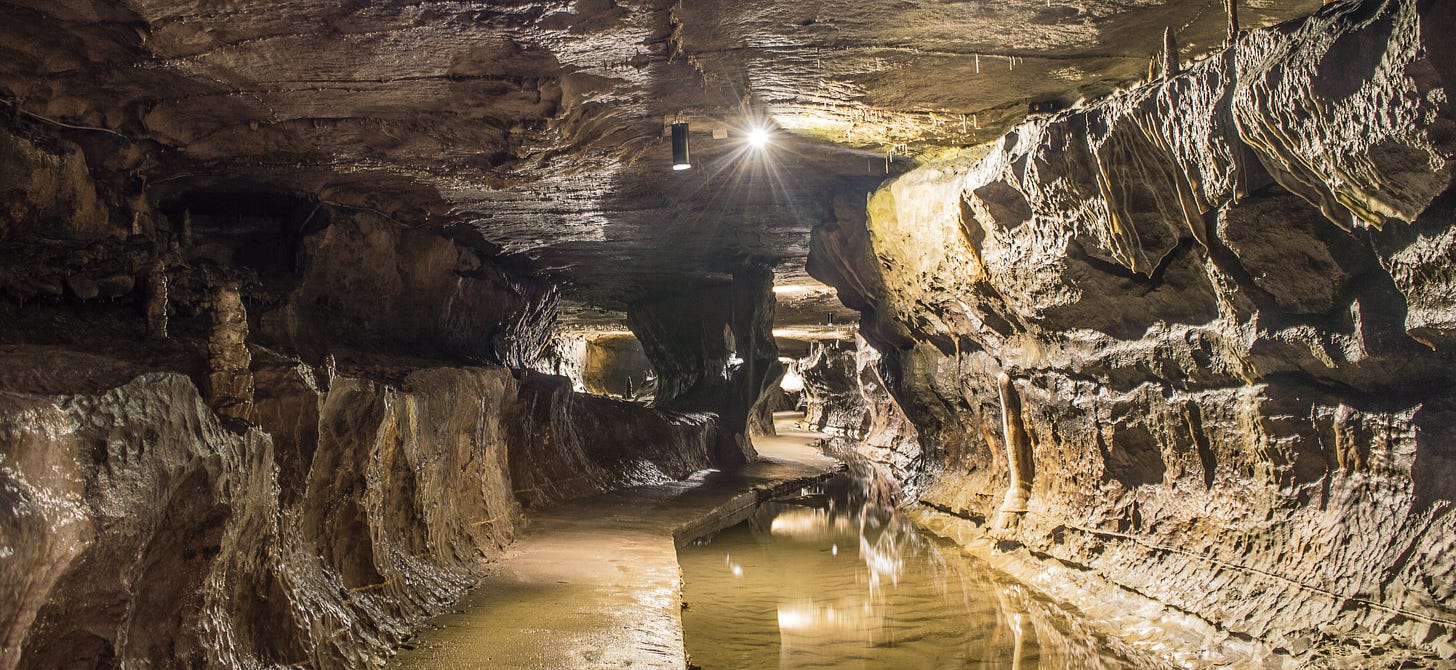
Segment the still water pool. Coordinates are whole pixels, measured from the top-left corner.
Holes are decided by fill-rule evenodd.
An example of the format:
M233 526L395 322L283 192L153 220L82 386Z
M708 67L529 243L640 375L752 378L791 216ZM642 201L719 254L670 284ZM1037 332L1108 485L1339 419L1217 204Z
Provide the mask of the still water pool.
M686 648L693 665L708 670L750 668L1058 668L1114 668L1135 667L1081 620L955 548L925 534L890 508L868 504L856 482L843 476L798 498L764 504L750 520L681 549Z

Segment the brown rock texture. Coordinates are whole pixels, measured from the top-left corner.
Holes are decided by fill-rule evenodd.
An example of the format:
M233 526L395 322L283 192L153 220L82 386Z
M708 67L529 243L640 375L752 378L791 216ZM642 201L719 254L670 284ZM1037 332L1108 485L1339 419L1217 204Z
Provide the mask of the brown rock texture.
M713 454L723 464L744 463L755 455L747 437L751 411L765 393L778 392L776 384L782 370L772 332L775 304L772 291L772 274L766 268L739 268L728 283L685 287L633 305L628 311L628 320L656 374L654 406L685 412L717 412L724 432L724 439Z
M257 370L256 426L236 430L221 423L186 376L150 372L109 390L62 396L0 391L0 485L7 504L0 508L0 668L135 665L159 667L269 667L301 663L319 667L360 667L377 663L419 623L455 600L514 536L521 500L534 505L682 475L705 466L715 422L572 393L564 379L516 375L503 368L440 368L407 372L395 383L340 375L329 384L312 367L265 364Z
M80 148L73 143L49 137L30 137L0 129L0 201L5 205L0 211L0 239L9 239L22 231L31 232L40 227L47 237L84 239L110 235L109 214L89 173L86 160Z
M1241 34L1230 47L1164 82L1141 86L1079 109L1027 121L989 149L923 166L887 184L871 198L866 219L847 198L836 198L834 220L817 228L808 268L863 314L862 332L885 356L886 380L920 432L926 465L921 502L982 522L995 516L1008 485L997 378L1007 374L1032 450L1030 501L1014 538L1034 550L1090 569L1128 588L1312 662L1343 636L1390 634L1402 643L1446 659L1456 656L1456 624L1453 417L1453 238L1456 117L1449 95L1456 71L1448 29L1456 19L1451 3L1393 0L1327 4L1307 20Z
M831 449L853 451L862 460L880 469L885 479L897 483L906 497L912 499L917 491L923 467L918 432L890 393L880 371L881 354L861 337L854 342L825 341L814 344L808 357L799 360L799 370L804 382L806 421L812 429L829 435Z
M157 261L146 275L146 294L145 313L147 324L147 335L156 338L166 338L168 334L167 328L168 322L168 281L165 264Z
M487 252L434 231L411 229L368 213L341 217L331 225L302 239L300 252L303 269L282 305L263 316L260 336L312 359L321 359L331 347L502 364L523 367L535 359L549 335L556 308L556 289L550 283L523 279L501 268Z
M954 3L932 0L783 3L773 0L706 0L692 3L531 0L504 3L328 2L321 0L243 0L230 4L189 0L20 0L0 5L0 110L22 121L58 128L88 147L93 162L138 175L154 188L129 185L126 196L238 181L304 193L345 206L373 209L410 224L469 227L503 249L572 275L571 296L619 311L679 281L699 280L746 256L767 264L801 258L826 185L836 176L878 174L886 148L929 150L987 142L1018 121L1031 103L1099 96L1142 76L1166 26L1175 26L1190 55L1207 53L1224 38L1223 16L1205 0ZM666 115L691 120L696 169L672 176L662 137ZM1249 27L1298 16L1318 6L1318 0L1243 3L1241 18ZM767 161L739 160L743 126L754 121L782 128ZM116 217L130 225L134 211Z
M223 283L214 292L211 307L212 325L208 343L208 371L204 386L207 401L219 414L245 420L250 419L254 393L254 384L251 369L251 355L247 347L248 327L247 316L236 285ZM152 318L151 305L148 305L149 330Z

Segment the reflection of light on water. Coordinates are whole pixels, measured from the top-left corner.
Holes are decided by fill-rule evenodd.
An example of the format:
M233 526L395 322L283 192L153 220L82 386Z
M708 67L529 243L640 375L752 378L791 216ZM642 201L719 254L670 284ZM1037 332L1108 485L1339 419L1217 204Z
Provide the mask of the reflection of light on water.
M860 552L869 571L869 583L872 596L878 591L883 578L888 577L892 585L898 585L900 575L904 566L904 552L902 552L895 526L887 527L872 544L864 532L862 523L860 537Z
M823 540L838 535L848 535L854 531L849 519L842 517L831 518L827 510L806 508L792 508L783 511L771 521L769 530L772 535L803 541Z
M864 637L868 642L868 630L882 626L883 614L867 600L862 602L842 599L834 603L818 603L812 600L778 603L778 621L781 634L788 636L813 633L818 641Z
M1011 616L1013 636L1014 638L1013 663L1012 670L1020 670L1023 653L1024 645L1023 614L1018 612Z
M809 628L813 622L813 616L808 612L804 610L789 607L789 609L781 605L778 609L778 623L781 630L799 630Z
M1128 665L1105 652L1085 629L1068 626L1060 612L1038 604L1023 586L998 580L984 566L970 565L953 553L942 556L935 544L925 541L909 520L855 488L840 485L799 492L794 500L764 504L745 526L684 551L684 595L694 606L683 611L690 655L704 667L988 667L1009 670L1038 667L1120 668ZM714 590L692 593L694 560ZM838 561L840 543L852 554Z

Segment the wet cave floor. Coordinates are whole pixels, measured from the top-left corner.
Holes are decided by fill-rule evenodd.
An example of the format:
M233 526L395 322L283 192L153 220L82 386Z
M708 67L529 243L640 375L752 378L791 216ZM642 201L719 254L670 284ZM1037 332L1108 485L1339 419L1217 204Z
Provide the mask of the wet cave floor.
M703 471L684 481L643 486L581 500L532 515L524 535L454 612L433 620L389 665L395 668L683 668L684 657L697 668L1119 668L1134 665L1108 647L1094 626L949 543L924 532L894 508L866 504L866 484L814 447L822 435L802 430L798 414L778 416L779 437L754 440L762 459L736 472Z
M1123 668L1134 664L1108 647L1082 620L943 540L925 533L893 509L866 504L855 481L844 474L797 497L766 503L747 521L683 548L678 554L684 577L683 587L685 643L692 666L706 670L739 668Z

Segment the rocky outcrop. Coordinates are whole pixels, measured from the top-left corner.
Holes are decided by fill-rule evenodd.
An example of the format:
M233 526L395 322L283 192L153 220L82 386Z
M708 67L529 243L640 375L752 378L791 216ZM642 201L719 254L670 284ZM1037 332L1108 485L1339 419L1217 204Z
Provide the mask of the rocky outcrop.
M301 353L307 360L321 360L330 348L385 352L399 355L435 357L524 367L534 360L549 336L556 308L556 288L550 283L521 278L501 268L485 251L433 231L411 229L367 213L341 217L324 229L301 240L302 271L281 307L261 317L260 338Z
M765 392L776 391L775 384L782 372L772 331L775 304L772 291L772 274L762 267L737 270L731 283L710 285L672 293L633 305L628 312L628 320L656 374L654 406L680 411L716 413L720 418L724 440L715 451L715 459L724 464L744 463L755 455L747 437L750 412Z
M890 393L880 373L881 354L861 337L854 342L825 341L814 344L808 357L800 360L798 367L803 380L807 422L811 428L829 435L831 449L854 454L853 460L863 461L881 470L882 477L899 485L903 498L913 500L918 488L923 468L917 431Z
M517 497L525 504L536 506L633 485L664 482L684 477L707 466L720 435L718 419L712 415L679 413L645 408L635 403L573 392L567 378L519 372L522 377L510 412L501 420L510 446L511 477Z
M599 395L611 395L632 398L650 394L655 375L641 345L631 334L613 331L607 332L585 330L573 332L556 332L532 366L534 370L569 377L577 390Z
M110 236L120 233L109 226L109 213L88 170L87 162L80 148L72 143L49 137L28 137L7 128L0 128L0 200L5 206L0 211L0 239L8 239L42 229L45 237L83 239Z
M703 467L717 427L708 419L664 413L621 402L572 394L564 379L515 374L501 367L407 371L394 382L344 376L330 380L311 367L255 356L257 426L221 422L184 375L150 372L109 390L69 395L0 391L0 488L6 501L0 517L0 667L42 668L119 665L257 667L303 664L321 667L372 666L424 619L455 600L512 538L524 503L535 505L680 475Z
M1456 119L1450 99L1456 64L1446 30L1456 19L1450 3L1395 0L1329 3L1308 20L1242 35L1233 46L1162 83L1142 86L1078 110L1031 119L989 149L916 169L879 190L856 219L856 203L839 198L833 223L817 228L809 268L863 314L862 333L886 355L886 380L920 432L926 465L923 502L983 522L1002 510L1010 484L1002 408L1018 413L1031 448L1030 499L1006 526L1005 536L1215 623L1232 634L1254 636L1293 656L1316 655L1334 640L1386 633L1442 658L1456 657L1456 564L1447 548L1455 541L1452 415L1456 369L1452 256ZM1004 374L1012 403L1004 402L997 379Z

